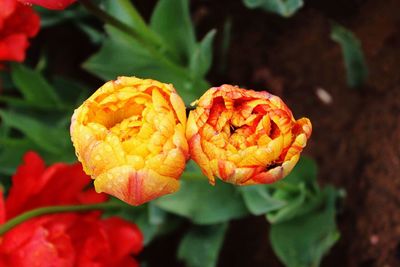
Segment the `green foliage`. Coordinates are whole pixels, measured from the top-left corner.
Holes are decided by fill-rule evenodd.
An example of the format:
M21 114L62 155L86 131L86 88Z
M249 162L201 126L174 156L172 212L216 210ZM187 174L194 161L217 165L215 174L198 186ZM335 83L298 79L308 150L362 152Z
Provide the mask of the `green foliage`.
M227 230L227 223L218 224L205 226L192 226L184 237L179 246L178 253L178 259L183 260L187 267L212 267L216 266L219 252L222 246L226 230Z
M67 162L72 162L76 160L72 145L70 141L69 132L69 127L70 117L77 104L87 95L87 91L77 84L68 80L60 78L55 78L53 84L49 83L39 71L34 70L22 65L13 64L11 74L12 79L8 85L11 89L17 87L17 91L13 91L7 90L8 94L0 96L0 102L6 104L0 110L0 116L1 120L0 129L0 175L7 176L13 174L16 168L21 162L23 154L29 150L33 150L37 152L49 163L62 161ZM17 97L18 92L23 97Z
M314 267L319 266L321 259L339 238L339 233L335 221L335 201L337 197L337 192L331 187L326 187L321 193L321 197L318 207L311 212L282 223L272 224L270 231L270 238L273 249L281 261L288 267Z
M225 222L233 219L242 217L248 214L248 212L244 204L240 194L235 186L221 182L217 182L216 186L210 186L205 177L204 180L181 180L181 188L177 193L163 197L159 199L155 200L155 204L161 208L169 212L188 218L194 223L199 224L213 224Z
M159 0L156 6L150 21L150 27L155 32L163 39L167 47L171 49L174 54L179 56L179 60L184 64L188 64L190 57L194 52L197 47L195 34L189 12L189 5L187 0Z
M30 69L22 65L17 64L13 66L12 75L13 80L15 84L19 89L27 103L34 105L41 105L38 107L51 109L60 107L60 100L56 94L54 88L45 80L41 74Z
M215 187L209 186L205 178L200 172L198 167L190 161L183 176L180 191L172 195L166 196L154 201L155 205L168 212L188 218L197 226L185 236L180 246L178 257L184 261L189 266L215 266L216 260L213 253L218 256L218 250L197 248L201 245L213 246L213 241L209 239L208 231L197 230L202 224L201 229L212 229L217 224L223 224L232 219L239 218L249 214L260 215L264 214L271 225L271 240L273 248L284 264L289 267L318 266L322 257L336 241L339 235L335 223L335 202L339 192L331 187L321 190L316 182L317 168L314 161L303 156L296 167L288 177L275 184L237 187L218 181ZM212 260L205 262L206 256L202 254L205 250Z
M247 186L240 188L245 203L247 207L251 214L255 215L259 215L267 213L271 211L277 210L287 205L287 202L275 198L271 195L271 191L270 187L266 186L258 185L253 186Z
M243 0L244 4L249 8L260 8L272 13L274 13L280 15L284 17L288 17L292 16L295 12L303 6L303 0Z
M137 12L134 6L127 0L118 0L116 1L108 1L106 8L107 12L119 19L131 29L128 33L110 25L105 26L108 38L104 39L102 46L99 52L91 57L84 65L85 69L105 80L110 80L122 75L134 76L157 79L163 82L173 83L187 105L200 96L209 86L204 77L211 65L212 59L212 47L215 31L208 33L200 43L196 43L195 34L190 18L187 0L160 0L157 5L152 15L150 25L146 24Z
M9 127L18 130L25 135L28 139L32 141L39 147L47 152L55 154L61 153L66 149L69 138L68 132L66 132L61 128L53 127L49 126L34 118L27 115L18 114L14 112L0 111L0 117L2 118L2 122Z
M363 85L368 75L368 70L367 66L365 62L364 56L361 44L358 38L350 31L342 26L338 24L333 24L332 28L331 35L332 40L336 41L341 47L344 59L345 66L347 75L347 82L350 87L358 87Z
M266 212L266 218L271 223L270 238L273 249L283 263L288 267L318 267L321 259L338 239L339 235L335 222L335 203L339 195L339 191L329 186L321 190L317 184L316 180L317 170L315 162L308 158L302 157L298 164L289 176L282 181L275 184L266 186L268 190L264 188L264 192L268 192L268 203L275 203L271 201L280 201L285 204L273 210Z
M272 198L285 202L285 204L279 209L268 212L266 216L270 223L276 223L285 221L309 212L316 204L319 198L319 188L316 181L317 174L316 165L314 161L303 156L299 161L294 170L286 178L279 182L268 186L274 188L275 190L272 194Z
M21 160L25 152L29 150L33 150L38 151L39 149L36 144L32 141L26 138L14 138L1 136L0 139L0 163L1 161L0 168L0 173L6 176L10 176L14 173L16 168L21 162ZM5 181L1 181L2 184Z
M243 217L248 213L238 188L232 185L218 181L214 187L210 185L207 178L202 174L199 167L192 161L188 161L185 172L181 178L181 189L176 193L165 196L153 201L155 205L168 212L187 218L196 224L214 224L226 222L231 219Z

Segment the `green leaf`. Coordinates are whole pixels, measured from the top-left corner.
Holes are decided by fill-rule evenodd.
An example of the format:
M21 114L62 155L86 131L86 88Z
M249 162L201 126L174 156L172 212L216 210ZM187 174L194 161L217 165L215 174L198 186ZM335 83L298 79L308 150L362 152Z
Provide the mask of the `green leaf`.
M49 152L56 154L63 154L68 147L72 147L70 143L69 138L68 130L59 128L51 127L29 116L2 110L4 111L0 111L0 116L5 124L10 127L16 129L20 131L27 137L31 140L39 147Z
M24 99L22 99L17 97L13 97L4 95L0 95L0 102L8 104L10 106L18 108L33 108L42 109L43 107L44 106L40 103L34 102L30 102ZM48 106L44 109L48 110Z
M154 44L157 45L162 43L162 41L158 35L149 28L130 0L114 0L110 1L104 1L106 12L113 16L124 23L129 26L144 40L150 44Z
M165 222L165 221L167 214L166 212L155 205L151 202L148 204L149 220L150 224L155 225L159 225Z
M21 164L23 155L29 150L37 147L32 141L25 138L21 139L11 138L6 138L2 137L0 140L0 148L1 146L0 155L0 172L7 175L11 175L15 173L16 168Z
M231 219L243 217L248 214L247 210L237 189L232 185L218 181L215 186L210 186L205 177L204 180L185 180L181 181L181 188L177 193L160 198L155 200L155 204L161 208L167 211L187 218L197 224L212 224L224 222Z
M67 79L56 75L53 79L53 84L56 89L57 94L60 96L63 101L63 104L67 106L70 110L74 110L77 106L81 105L84 100L87 99L90 93L87 87L83 85L78 82ZM72 113L66 115L71 118Z
M282 182L289 183L297 185L301 183L304 183L307 189L313 191L311 192L316 192L320 189L317 183L317 166L314 160L310 158L303 156L302 156L294 169Z
M0 173L7 175L11 175L15 173L16 168L21 164L23 155L28 151L34 151L40 154L41 157L49 164L56 162L64 162L71 163L76 161L76 157L72 149L72 145L69 149L64 149L62 154L54 154L45 150L34 142L26 137L22 138L6 137L0 137L0 163Z
M224 238L227 228L227 223L222 223L224 224L220 224L205 226L192 226L188 233L184 237L179 246L178 253L178 259L183 260L188 267L213 267L217 265L218 255L223 243Z
M9 72L1 71L0 72L0 84L1 92L4 93L4 92L9 90L13 88L14 87L13 82L11 76Z
M188 0L159 0L153 12L150 23L150 27L161 36L166 43L174 50L175 54L179 55L183 64L187 64L196 47L196 40L194 31L189 12Z
M315 162L312 159L302 156L294 170L284 179L274 184L267 185L268 188L276 190L271 195L274 200L283 202L284 204L279 209L268 211L266 217L270 223L277 223L289 220L312 211L321 202L320 193L319 195L320 190L316 180L317 172L317 167Z
M190 61L190 69L194 76L201 77L207 74L208 71L211 66L213 53L212 47L213 41L217 30L210 30L207 34L203 39L197 46L192 55ZM204 88L205 91L208 88Z
M12 78L14 83L18 88L21 92L26 100L30 102L40 106L44 108L56 108L60 106L60 100L55 92L54 88L48 83L40 73L30 69L20 64L13 64L12 71Z
M267 213L266 217L268 221L272 224L281 222L286 221L295 217L299 215L298 214L303 212L302 208L306 202L306 191L305 187L303 183L298 185L298 189L297 193L287 192L284 190L279 190L273 194L273 198L279 200L284 201L286 205L277 210L273 210Z
M332 27L331 36L332 40L336 41L341 47L344 59L345 66L347 74L347 82L350 87L359 87L364 83L367 78L368 74L368 70L367 66L365 62L364 56L361 44L359 40L352 32L340 25L335 23Z
M270 238L273 249L281 261L288 267L318 267L322 258L339 238L339 233L336 226L335 219L335 201L338 193L330 186L320 193L323 195L323 202L319 209L292 220L277 224L273 224L270 229Z
M287 204L286 202L278 199L273 198L270 193L268 186L256 185L254 186L244 186L239 188L242 194L246 206L250 212L254 215L260 215L275 210L277 210L283 207Z
M288 17L292 16L295 12L303 6L303 0L243 0L244 3L246 7L251 8L260 8L272 13L274 13L280 15L284 17Z
M110 37L105 40L100 51L84 63L84 68L101 78L105 80L112 80L119 76L135 76L143 78L152 78L167 83L172 83L186 103L190 103L201 94L192 89L194 85L188 72L185 68L175 66L171 67L165 60L157 55L153 54L134 39L128 35L119 31L107 25L106 29Z

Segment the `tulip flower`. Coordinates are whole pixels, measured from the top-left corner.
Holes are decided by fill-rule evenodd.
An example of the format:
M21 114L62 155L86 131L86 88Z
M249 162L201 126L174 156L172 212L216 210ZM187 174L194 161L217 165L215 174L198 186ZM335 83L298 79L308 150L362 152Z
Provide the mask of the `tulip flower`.
M132 205L138 205L163 195L175 192L179 189L179 177L183 173L188 156L188 145L185 137L186 115L184 103L178 95L172 85L148 79L143 80L135 77L120 77L115 81L107 82L79 107L74 113L71 124L71 135L78 159L82 162L85 172L94 178L96 191L110 194Z
M190 112L188 120L186 135L189 145L192 159L200 166L204 174L208 177L211 184L215 183L214 175L227 182L239 185L266 184L274 182L286 176L293 168L299 159L300 154L311 134L312 128L310 121L306 118L295 120L291 112L279 97L263 92L242 89L231 85L223 85L219 87L210 88L198 101L196 109Z

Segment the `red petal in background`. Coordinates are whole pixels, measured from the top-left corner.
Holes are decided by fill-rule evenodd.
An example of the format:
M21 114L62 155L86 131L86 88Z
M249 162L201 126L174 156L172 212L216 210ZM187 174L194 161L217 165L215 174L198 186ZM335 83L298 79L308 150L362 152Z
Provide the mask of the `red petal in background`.
M0 61L15 61L20 62L25 59L25 51L29 45L28 38L36 35L40 27L40 18L31 8L23 5L14 1L14 2L7 0L1 0L0 3Z
M10 189L6 202L7 218L10 219L23 212L32 209L45 206L58 205L64 205L84 203L93 203L104 202L107 198L105 194L96 194L93 188L86 188L91 182L91 178L83 172L81 164L78 163L70 165L62 163L56 163L47 168L45 167L44 162L35 152L27 152L24 157L24 163L18 167L16 174L12 178L13 185Z
M1 28L2 23L1 21L8 17L9 15L13 13L16 6L16 1L14 0L1 0L0 2L0 30Z
M62 10L64 9L76 1L77 0L18 0L21 2L25 4L32 4L41 6L48 9L58 10Z
M25 51L29 45L28 40L26 36L22 34L15 34L6 37L2 39L0 39L0 61L11 61L22 62L25 58Z
M108 236L109 242L113 251L112 253L116 259L123 259L123 256L131 253L138 254L142 250L143 246L143 236L142 234L136 225L122 219L118 217L111 217L106 219L101 222Z
M75 258L75 251L70 237L67 232L71 225L78 217L72 214L67 215L57 215L45 216L30 220L22 224L17 226L8 232L2 237L2 241L0 245L1 262L4 262L5 266L22 267L45 267L58 266L62 267L73 266Z

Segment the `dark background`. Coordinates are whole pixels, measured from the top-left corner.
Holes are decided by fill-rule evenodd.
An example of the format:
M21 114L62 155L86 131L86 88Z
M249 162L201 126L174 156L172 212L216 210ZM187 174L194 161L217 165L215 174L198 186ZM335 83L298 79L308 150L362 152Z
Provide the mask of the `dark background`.
M338 222L342 236L338 243L323 261L322 267L346 266L355 267L391 267L400 266L400 43L400 0L305 0L305 6L292 17L287 19L259 10L248 10L239 0L191 0L192 15L199 39L213 27L221 32L224 24L229 18L232 22L231 43L227 53L226 66L223 70L220 34L215 45L214 65L208 76L210 83L216 86L225 83L237 84L247 88L266 90L283 98L297 118L305 116L310 118L313 124L313 135L305 151L317 161L319 168L318 180L322 184L333 184L346 190L347 196L338 216ZM34 41L30 53L36 54L45 49L51 59L50 66L57 73L85 81L97 88L102 82L79 68L80 64L99 48L91 43L85 35L72 25L66 23L52 28L44 29ZM232 221L223 246L218 266L224 267L245 266L281 266L271 249L268 239L268 224L262 216ZM369 76L366 85L358 89L352 89L347 86L342 54L339 45L330 39L331 21L340 23L352 31L361 40L369 71ZM176 250L181 233L175 233L157 240L147 247L141 257L153 266L180 266L175 260ZM148 18L156 0L136 0L135 4L144 16ZM332 104L324 104L315 93L318 88L326 90L332 97Z

